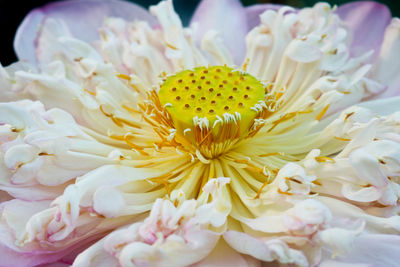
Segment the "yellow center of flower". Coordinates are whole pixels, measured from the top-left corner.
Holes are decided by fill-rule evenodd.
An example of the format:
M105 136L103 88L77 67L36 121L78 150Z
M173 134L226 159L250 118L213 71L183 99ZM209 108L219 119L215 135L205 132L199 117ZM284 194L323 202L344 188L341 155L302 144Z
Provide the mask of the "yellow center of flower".
M161 103L167 110L170 114L176 127L181 129L192 128L195 122L194 118L206 118L211 127L226 114L236 115L239 113L243 130L248 129L258 112L254 107L258 102L264 100L265 94L265 90L263 84L250 74L235 70L225 66L214 66L210 67L198 67L193 70L185 70L177 73L167 78L161 86L159 93L159 98Z

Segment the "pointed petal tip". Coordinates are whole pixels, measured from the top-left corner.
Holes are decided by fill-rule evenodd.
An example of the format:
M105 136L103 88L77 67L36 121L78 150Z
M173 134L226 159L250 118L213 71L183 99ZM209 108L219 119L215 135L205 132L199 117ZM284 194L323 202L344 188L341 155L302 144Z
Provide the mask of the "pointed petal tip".
M190 25L193 26L197 24L195 28L195 39L199 42L208 30L215 30L220 33L223 39L233 56L236 64L240 64L244 57L246 46L245 41L245 37L248 31L246 14L245 9L239 0L220 0L216 1L212 0L202 0L198 6L191 20Z

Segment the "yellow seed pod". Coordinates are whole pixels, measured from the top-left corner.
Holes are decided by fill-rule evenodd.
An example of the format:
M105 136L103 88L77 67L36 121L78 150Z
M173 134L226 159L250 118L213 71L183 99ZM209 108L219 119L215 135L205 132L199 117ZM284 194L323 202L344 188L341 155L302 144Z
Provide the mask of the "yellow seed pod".
M264 100L265 94L265 90L263 84L250 74L241 72L225 66L213 66L209 67L198 67L193 70L185 70L177 73L167 78L160 88L159 95L160 100L170 114L177 128L183 129L193 127L193 118L197 116L199 118L207 118L211 127L217 119L227 113L233 114L240 113L241 117L241 124L244 128L249 127L257 114L256 110L252 109L260 100Z

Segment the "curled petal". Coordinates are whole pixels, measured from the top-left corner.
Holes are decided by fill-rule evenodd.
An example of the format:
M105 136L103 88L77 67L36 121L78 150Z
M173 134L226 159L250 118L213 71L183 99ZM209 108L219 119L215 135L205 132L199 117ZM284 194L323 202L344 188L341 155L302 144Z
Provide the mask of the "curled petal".
M35 246L31 247L33 251L26 251L17 245L24 241L22 233L24 229L25 224L33 214L44 209L49 205L49 201L43 201L31 202L19 200L10 200L2 203L0 207L0 235L1 237L0 244L1 266L34 266L45 263L53 262L70 253L71 247L67 249L55 251L44 251ZM17 243L15 240L16 237Z
M358 228L358 229L351 230L353 229L331 228L321 231L316 235L316 239L318 239L332 249L332 255L345 255L353 249L354 243L355 238L363 231L365 223L361 223Z
M219 239L220 233L208 229L209 222L199 219L198 211L202 208L210 208L207 204L196 207L198 201L194 200L186 200L182 199L172 202L168 200L156 199L149 216L142 222L135 223L126 228L117 230L78 256L73 266L95 266L93 262L98 262L101 260L109 262L111 266L115 266L115 259L122 266L187 266L203 259L213 250ZM173 195L180 195L175 192Z
M299 40L296 40L289 44L287 48L286 53L289 58L293 60L298 62L307 63L315 61L320 59L323 55L323 54L318 48L306 43Z
M63 184L104 164L116 162L107 156L112 150L95 141L81 130L69 113L59 109L51 109L46 111L42 103L25 100L16 102L0 103L0 122L2 123L0 135L1 145L0 150L1 168L0 189L4 190L16 197L33 200L38 198L41 192L41 199L47 199L54 198L54 194L63 190ZM43 189L48 185L48 190Z
M248 29L252 29L260 24L260 18L259 16L267 10L271 10L278 11L282 6L283 5L273 4L255 4L257 5L252 5L245 8L246 12L247 19Z
M119 265L118 260L112 256L112 255L105 252L104 249L104 239L102 239L94 244L77 256L73 263L73 267L89 267L93 266L106 267L118 267Z
M306 258L303 253L297 250L289 248L285 243L277 239L274 239L266 241L261 240L251 236L244 233L233 231L228 231L224 234L224 238L229 245L239 252L250 255L260 260L270 262L276 260L282 263L295 264L301 266L307 266L308 262Z

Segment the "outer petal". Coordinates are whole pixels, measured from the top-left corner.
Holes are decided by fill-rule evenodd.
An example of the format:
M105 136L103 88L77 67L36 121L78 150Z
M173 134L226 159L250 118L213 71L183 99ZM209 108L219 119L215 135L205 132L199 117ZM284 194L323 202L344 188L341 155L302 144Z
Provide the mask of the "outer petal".
M372 265L368 264L361 264L347 263L331 260L327 260L320 263L319 267L372 267Z
M390 22L391 18L390 10L384 5L371 1L362 1L360 2L354 2L340 6L337 11L337 13L353 32L353 41L351 47L351 53L357 55L368 51L374 48L375 54L377 54L382 43L384 31Z
M245 37L247 33L247 18L245 10L239 0L203 0L199 5L191 21L191 26L193 26L195 30L195 37L199 42L208 30L216 30L220 33L229 49L234 56L234 60L236 64L240 64L244 57L245 51L246 50Z
M221 238L211 253L207 257L193 265L190 267L222 267L226 266L245 267L257 267L261 266L261 262L253 257L241 254L233 249L226 243L224 239Z
M397 266L400 259L400 237L395 235L365 234L367 235L360 235L355 241L353 250L344 258L340 259L345 262L370 264L371 266L378 267L391 267Z
M114 203L115 210L110 211L109 207L99 202L96 197L103 188L113 188L126 182L132 182L146 179L146 175L140 170L136 171L129 166L109 165L97 169L81 177L77 181L66 188L63 195L52 202L47 200L43 201L30 202L21 200L12 200L0 205L0 245L4 244L15 252L21 254L21 260L26 257L30 260L40 263L51 262L70 254L73 249L78 249L103 236L105 232L135 220L133 216L123 216L123 214L117 218L110 218L118 212L139 213L150 209L154 199L148 200L144 206L136 201L129 198L129 203ZM148 197L140 193L141 203ZM17 266L33 266L34 264L21 264ZM128 211L130 203L133 208ZM114 189L113 197L117 196ZM49 245L53 248L50 252ZM147 191L141 187L142 191Z
M89 266L108 267L115 267L119 266L119 264L116 258L114 258L111 254L107 253L105 253L104 248L104 239L102 239L87 249L77 256L73 264L77 267Z
M43 263L53 262L64 256L69 254L78 248L81 250L85 248L83 243L68 247L67 249L61 249L57 251L40 250L38 247L32 247L30 251L26 251L16 245L13 235L18 235L19 231L24 228L25 223L30 217L34 213L41 210L47 206L48 201L34 202L30 202L19 200L12 200L2 203L0 206L1 217L0 230L0 235L1 239L0 246L0 256L1 254L0 266L4 267L15 266L36 266Z
M370 109L372 111L376 114L380 115L381 116L386 116L391 114L399 110L400 100L400 95L395 97L380 99L378 99L366 102L360 103L358 106Z
M282 241L277 239L273 239L268 241L264 241L253 237L244 233L233 231L229 231L224 234L224 238L227 243L236 250L241 253L247 254L252 256L263 261L271 262L277 260L281 263L292 263L301 266L307 266L308 264L307 260L303 253L294 249L289 248L286 243Z
M49 4L31 11L25 18L18 29L14 42L14 47L18 57L22 60L27 60L31 62L35 62L35 46L40 30L40 26L47 18L53 18L61 20L65 22L73 36L83 40L89 42L98 38L97 30L102 24L105 17L116 16L129 20L138 19L147 21L151 24L155 24L155 19L144 9L137 5L123 1L115 0L104 1L88 0L73 0L69 1L65 1Z
M260 18L259 16L267 10L271 10L278 11L284 5L270 4L257 4L244 8L246 9L247 23L248 29L250 30L260 24Z
M21 254L14 251L1 244L0 245L0 255L2 255L1 264L3 265L0 265L5 267L18 266L33 266L46 262L50 261L55 260L60 257L58 255L54 255L52 254L51 256L43 255L43 257L33 257L35 256Z
M400 95L400 79L399 75L400 69L400 63L398 59L400 56L400 18L394 18L391 23L386 29L383 41L378 60L376 71L374 78L379 81L388 86L387 90L382 94L377 97L389 97L396 96Z

